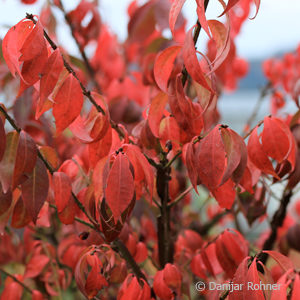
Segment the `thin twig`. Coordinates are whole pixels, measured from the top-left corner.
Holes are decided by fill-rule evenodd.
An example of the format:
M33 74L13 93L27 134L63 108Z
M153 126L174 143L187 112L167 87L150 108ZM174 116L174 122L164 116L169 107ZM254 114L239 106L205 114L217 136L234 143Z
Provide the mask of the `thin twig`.
M193 188L193 186L189 186L186 190L181 193L174 201L169 204L169 206L170 208L174 206L180 202Z
M268 93L272 85L271 86L271 82L268 82L261 90L259 97L257 100L257 101L251 114L246 123L245 128L249 128L251 126L255 119L263 102L264 99ZM246 134L245 131L244 134Z
M258 124L246 133L243 137L243 139L247 139L255 129L256 127L260 127L264 122L264 120L261 120Z
M22 286L26 291L32 294L33 290L18 279L13 275L4 270L5 269L0 268L0 272L1 272L7 276L11 278L16 282Z

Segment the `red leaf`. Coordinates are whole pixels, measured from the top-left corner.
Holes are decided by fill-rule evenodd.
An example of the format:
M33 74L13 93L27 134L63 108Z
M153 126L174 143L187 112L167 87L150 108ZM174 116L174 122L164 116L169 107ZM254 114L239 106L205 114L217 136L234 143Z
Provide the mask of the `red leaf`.
M247 287L247 278L246 278L248 270L248 266L247 268L248 262L250 257L248 256L243 259L243 260L239 265L234 275L232 282L234 284L238 284L243 287L241 288L243 289L236 289L229 293L229 300L236 300L245 299L244 295L244 291Z
M62 172L54 172L53 177L53 184L55 197L55 201L57 208L58 213L62 212L68 203L71 196L72 187L71 186L71 182L67 174L66 174Z
M213 38L216 43L217 49L217 53L215 58L213 62L213 67L210 71L210 73L214 71L219 67L221 66L221 65L227 57L229 53L230 47L230 28L227 29L224 24L216 20L209 20L208 22Z
M240 1L241 0L229 0L225 9L223 12L219 17L223 16L223 15L229 11L232 7Z
M23 182L27 179L28 174L32 171L35 165L37 157L37 149L36 145L34 141L26 132L22 131L21 132L19 138L18 148L17 149L16 158L13 177L12 189L13 189L19 184Z
M6 136L3 122L1 118L0 119L0 162L2 159L5 151L6 145Z
M156 58L154 65L154 76L157 84L162 91L167 92L168 82L170 76L172 72L174 66L174 62L178 54L181 49L181 46L172 46L165 49L161 52L160 52Z
M77 206L73 197L74 196L70 196L67 201L66 206L58 215L59 218L62 223L67 225L69 224L73 224L74 222L75 215L77 211Z
M19 91L19 95L21 95L25 89L37 82L40 78L40 75L47 61L48 57L48 52L46 47L44 48L43 48L42 52L30 60L28 60L24 61L22 68L21 75L22 73L22 79Z
M269 117L264 117L264 128L262 134L262 148L266 154L276 160L280 163L287 157L289 153L291 148L291 144L289 138L285 132L290 129L282 128L286 125L281 121L277 119Z
M173 299L174 297L172 290L168 287L164 280L164 275L163 277L164 272L162 271L157 271L157 272L154 278L153 287L155 293L160 299L165 300Z
M20 70L20 65L19 58L21 53L19 51L27 37L30 33L32 29L33 25L32 21L27 20L23 19L8 31L3 40L2 45L3 56L6 62L11 73L15 77L16 72L22 77Z
M0 182L1 182L4 193L6 193L11 185L14 171L16 156L18 144L19 136L20 135L16 132L11 132L7 134L6 139L6 146L5 150L4 155L0 163Z
M262 252L266 253L272 257L280 266L285 272L294 267L292 261L287 257L276 251L264 251Z
M111 127L109 127L104 137L99 141L92 143L91 142L88 146L89 152L89 158L91 166L95 166L99 160L108 155L112 145L112 131Z
M230 178L229 180L222 185L211 191L213 195L219 204L222 208L230 209L232 206L234 202L236 194L234 187L234 184Z
M259 140L259 138L257 134L257 127L256 127L251 134L249 138L248 145L248 152L250 160L252 161L255 166L263 172L271 175L279 179L273 168L272 164L265 153L261 144Z
M287 296L287 290L289 286L291 281L289 278L293 270L290 270L282 275L276 283L276 284L278 288L273 290L271 296L271 300L275 300L279 299L281 300L285 300L289 299Z
M26 278L33 278L39 275L43 271L44 267L48 264L49 260L49 257L45 255L41 255L37 254L39 255L34 255L27 264L24 276Z
M168 98L167 94L163 93L159 93L152 101L150 107L148 117L148 123L151 130L154 136L157 137L159 136L159 129L161 120L163 116L164 110L165 107L168 100Z
M0 298L0 300L21 300L22 295L23 291L23 287L18 283L14 281L10 282L10 280L8 284L7 285L5 281L5 286ZM7 282L7 279L6 280Z
M2 190L1 184L0 186L0 234L2 234L4 233L4 229L11 215L12 210L15 203L12 198L12 194L11 190L8 190L5 194Z
M19 197L14 207L11 219L11 226L15 228L21 228L29 224L31 220L31 217L30 217L22 199L22 197Z
M300 281L299 274L296 274L295 277L293 287L292 295L291 300L296 300L300 299Z
M60 51L61 50L57 49L50 55L46 64L43 69L42 74L42 76L40 82L40 102L43 103L52 92L57 82L60 75L60 73L63 69L63 62Z
M255 285L260 284L260 280L257 268L257 261L255 257L250 267L247 274L247 282L252 284ZM254 300L264 300L265 298L262 289L255 289L255 291L254 292L251 288L247 288L246 290L245 288L245 299Z
M54 102L53 109L53 113L56 123L56 133L59 134L71 124L77 117L80 113L82 107L83 101L83 96L80 85L74 76L70 74L59 89L55 97Z
M182 49L182 53L185 66L192 79L210 91L213 92L209 86L206 80L203 72L198 61L196 54L195 47L192 34L192 31L194 27L192 27L187 33L185 38L184 45Z
M152 201L152 198L154 186L154 175L153 170L150 164L146 158L138 147L134 145L128 144L129 145L124 145L124 151L128 157L128 158L133 166L134 170L134 179L137 180L145 180L150 194L150 201Z
M32 4L36 2L38 0L22 0L21 2L25 4Z
M186 0L174 0L171 6L169 16L169 26L172 33L174 36L174 30L176 21L181 10Z
M35 58L45 49L46 49L46 42L44 38L43 29L42 25L41 24L38 20L35 26L31 20L31 26L34 26L30 33L27 37L22 46L20 50L21 56L19 57L19 61L24 61L31 60Z
M32 293L32 300L44 300L44 296L43 295L40 291L36 290L33 290Z
M75 120L70 126L69 128L75 136L79 139L84 143L91 143L96 142L103 138L107 132L110 125L109 120L109 112L104 97L103 97L96 93L92 93L93 98L95 99L98 105L100 105L105 112L105 115L98 112L95 107L92 107L87 117L83 118L79 115Z
M219 126L216 126L207 136L200 141L197 147L196 153L198 168L198 173L201 180L208 188L215 188L219 186L224 171L225 165L225 152L224 147L220 133Z
M134 194L134 183L132 174L129 168L130 167L128 159L123 153L119 153L116 158L113 164L108 176L106 189L105 191L106 201L112 212L116 223L121 214L129 205L133 198Z
M196 0L197 6L197 11L198 19L201 25L201 26L205 31L210 38L211 36L209 29L208 22L205 15L205 9L204 0Z
M236 133L232 130L228 128L221 128L221 134L224 145L225 150L227 159L227 166L220 184L221 185L228 180L231 176L235 178L235 182L239 182L243 174L247 164L247 153L246 146L242 138ZM233 174L235 170L239 171L235 173L235 177ZM239 170L236 169L239 167Z
M21 185L22 193L22 197L25 205L34 223L36 222L39 212L43 205L48 195L49 181L47 171L45 166L42 161L38 157L35 167L32 172L30 177Z
M174 117L170 116L166 116L168 117L163 118L160 124L159 135L161 147L164 149L167 142L170 141L172 142L173 150L175 150L175 151L179 148L180 140L180 129L177 122Z

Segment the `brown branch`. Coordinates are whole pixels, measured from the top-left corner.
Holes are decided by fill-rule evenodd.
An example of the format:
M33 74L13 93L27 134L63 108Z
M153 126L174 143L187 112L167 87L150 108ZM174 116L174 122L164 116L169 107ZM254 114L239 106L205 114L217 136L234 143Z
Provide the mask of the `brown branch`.
M157 171L157 177L156 186L158 195L161 201L160 214L157 218L158 247L160 267L163 268L168 263L173 263L174 246L174 242L171 237L170 218L170 214L171 208L168 204L170 200L169 197L169 187L170 173L171 169L166 167L168 161L166 157L167 153L164 153L164 157L161 161L161 164Z
M20 285L28 292L32 294L33 290L18 279L13 275L4 270L5 269L0 268L0 272L1 272L7 276L11 278Z
M147 281L147 280L144 274L133 258L128 249L120 239L117 239L112 243L117 247L118 251L124 259L129 264L137 278L145 280L146 283Z
M244 139L248 138L255 129L256 127L260 127L264 122L264 120L261 120L258 124L246 133L243 137L243 139Z
M262 250L272 250L276 241L277 238L278 228L282 226L286 216L287 210L288 205L293 194L292 192L293 191L286 188L283 193L279 208L278 209L275 213L272 219L271 224L271 231L268 237L265 241L263 245ZM265 253L260 253L258 256L258 260L262 262L264 264L266 264L268 257L269 256Z
M180 202L193 188L192 184L191 186L190 186L177 197L176 197L174 201L172 201L169 205L170 208L174 206Z
M194 33L193 39L195 47L199 37L202 27L199 21L200 20L197 20L196 27ZM189 75L185 67L184 67L182 71L182 85L184 86L187 80ZM204 4L204 8L205 10L206 11L209 1L210 0L205 0Z

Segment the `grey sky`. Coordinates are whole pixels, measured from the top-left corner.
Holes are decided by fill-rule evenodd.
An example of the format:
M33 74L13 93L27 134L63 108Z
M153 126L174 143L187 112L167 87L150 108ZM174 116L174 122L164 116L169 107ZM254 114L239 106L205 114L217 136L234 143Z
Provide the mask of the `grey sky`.
M248 58L269 56L282 50L293 50L300 41L300 0L261 0L261 8L257 17L255 20L248 20L244 26L241 34L237 40L238 53L242 56ZM126 31L128 18L126 12L127 6L130 0L99 0L102 19L109 24L111 28L119 37L122 41L126 36ZM36 5L24 5L20 4L20 0L0 0L0 34L2 38L7 30L6 26L12 26L24 17L26 12L38 14L45 0L39 0ZM61 23L61 30L59 30L59 42L63 44L67 49L75 54L75 46L68 33L68 29L63 25L63 21L60 14L56 13ZM184 6L184 13L189 21L188 27L192 26L196 19L194 0L187 0ZM215 18L223 10L217 0L211 0L208 9L208 18ZM64 0L65 7L70 9L74 7L78 1L68 0Z

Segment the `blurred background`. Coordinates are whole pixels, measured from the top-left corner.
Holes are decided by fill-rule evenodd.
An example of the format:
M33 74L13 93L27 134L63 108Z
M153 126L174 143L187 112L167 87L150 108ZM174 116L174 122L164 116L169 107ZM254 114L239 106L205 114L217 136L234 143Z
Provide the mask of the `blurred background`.
M219 102L219 107L222 117L222 122L229 125L234 129L241 133L243 125L250 115L260 94L260 90L266 84L266 80L263 75L261 67L262 61L267 58L277 56L281 56L286 52L294 51L300 41L300 0L261 0L261 6L257 17L253 20L248 19L242 28L242 30L236 41L238 55L248 60L250 69L246 78L242 79L237 90L232 93L227 93L223 94ZM109 25L111 29L118 37L120 41L126 40L128 16L127 13L127 8L131 0L99 0L100 13L103 21ZM25 17L26 13L39 14L40 10L47 0L39 0L33 5L28 5L20 4L20 0L0 0L0 36L2 39L9 28ZM54 12L57 18L60 30L58 32L58 42L72 55L78 55L77 48L65 23L61 12L57 8ZM187 29L194 25L196 18L196 7L195 0L187 0L183 8L183 12L188 22ZM209 3L207 13L208 18L216 18L222 11L222 7L218 0L211 0ZM266 99L262 104L255 120L261 120L265 114L269 114L269 103ZM76 7L79 1L77 0L63 0L66 9L70 10ZM295 111L296 107L294 103L290 102L285 109L289 111ZM201 45L205 45L204 38L203 32L198 42L198 49L201 49ZM255 12L255 7L253 6L250 16L254 16ZM138 1L142 3L146 1Z

